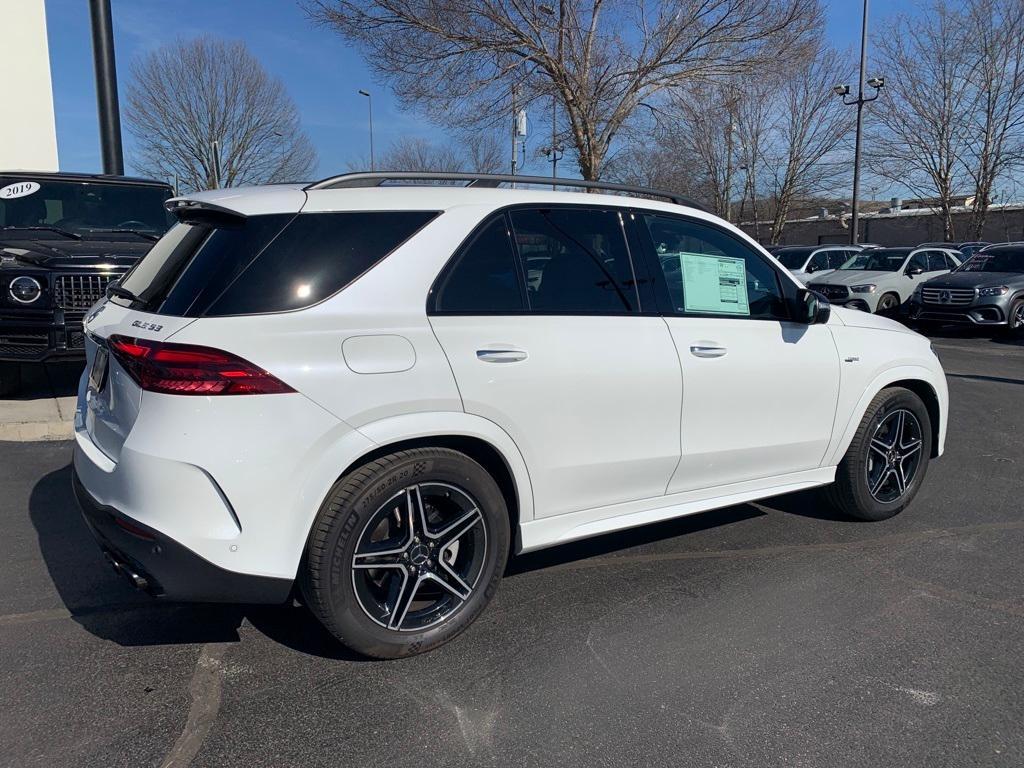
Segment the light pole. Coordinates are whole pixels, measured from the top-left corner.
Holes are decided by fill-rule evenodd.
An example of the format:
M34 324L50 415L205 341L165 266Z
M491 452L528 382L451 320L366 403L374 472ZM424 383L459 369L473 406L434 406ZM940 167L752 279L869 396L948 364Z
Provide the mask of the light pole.
M374 151L373 119L372 116L372 96L368 91L359 89L358 93L368 99L369 134L370 158L370 168L371 172L375 170Z
M863 109L865 104L877 99L884 84L884 77L873 77L865 83L868 14L868 0L863 1L863 11L861 49L858 91L856 98L848 100L851 90L848 84L838 85L833 88L833 92L843 99L843 103L848 106L856 105L857 109L855 141L854 172L851 208L850 244L857 245L859 237L859 196ZM865 84L874 89L873 95L869 97L864 96Z

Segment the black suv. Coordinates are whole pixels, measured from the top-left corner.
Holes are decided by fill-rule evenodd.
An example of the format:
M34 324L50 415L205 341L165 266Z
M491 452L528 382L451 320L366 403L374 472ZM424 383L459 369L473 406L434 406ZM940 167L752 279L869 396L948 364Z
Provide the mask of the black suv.
M155 181L117 176L64 173L0 172L0 396L18 389L22 363L56 359L84 358L82 320L86 311L103 296L108 284L134 265L173 222L163 205L173 194L170 185Z

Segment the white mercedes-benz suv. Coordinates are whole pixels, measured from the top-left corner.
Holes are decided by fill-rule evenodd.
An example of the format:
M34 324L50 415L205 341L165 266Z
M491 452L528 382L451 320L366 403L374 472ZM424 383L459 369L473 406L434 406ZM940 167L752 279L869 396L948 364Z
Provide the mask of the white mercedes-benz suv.
M86 519L107 558L138 587L169 600L273 603L300 598L341 642L371 657L399 657L432 649L463 631L492 599L509 555L810 487L826 487L825 500L854 517L878 521L904 510L921 487L929 461L943 452L948 400L944 373L927 340L886 318L839 309L803 286L739 229L668 193L567 180L558 184L616 193L587 194L526 188L551 179L430 174L349 174L312 184L212 191L168 202L179 221L86 317L88 367L81 381L75 422L74 485Z

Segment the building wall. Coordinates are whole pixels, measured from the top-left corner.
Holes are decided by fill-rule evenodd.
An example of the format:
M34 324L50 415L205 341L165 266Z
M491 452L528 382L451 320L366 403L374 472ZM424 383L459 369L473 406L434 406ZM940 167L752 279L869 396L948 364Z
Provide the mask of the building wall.
M943 241L942 218L929 212L905 211L900 214L874 214L860 219L860 241L889 246L909 246L931 241ZM781 245L809 245L825 243L848 243L850 238L849 229L841 225L837 217L791 220L785 225ZM982 240L997 242L1024 240L1024 206L1015 205L990 210ZM971 213L965 211L953 213L954 233L958 241L971 239L968 230ZM763 224L759 227L760 238L766 245L770 227ZM753 224L742 224L741 228L754 237Z
M44 0L0 0L0 56L4 62L3 93L4 108L0 112L0 170L32 170L55 171L59 168Z

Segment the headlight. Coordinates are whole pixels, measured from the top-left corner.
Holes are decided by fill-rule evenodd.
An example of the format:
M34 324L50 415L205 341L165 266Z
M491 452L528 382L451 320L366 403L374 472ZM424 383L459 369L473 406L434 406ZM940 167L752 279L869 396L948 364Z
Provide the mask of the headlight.
M9 295L17 302L23 304L29 304L34 302L41 296L42 290L40 284L35 278L27 276L20 276L13 279L9 286Z
M918 285L913 292L913 298L920 298L922 294L923 290L923 285Z
M1008 286L998 286L994 287L980 288L977 294L981 297L990 296L998 296L1005 295L1009 290Z
M863 285L859 285L851 286L850 290L854 293L874 293L876 290L876 285L872 284L865 284Z

